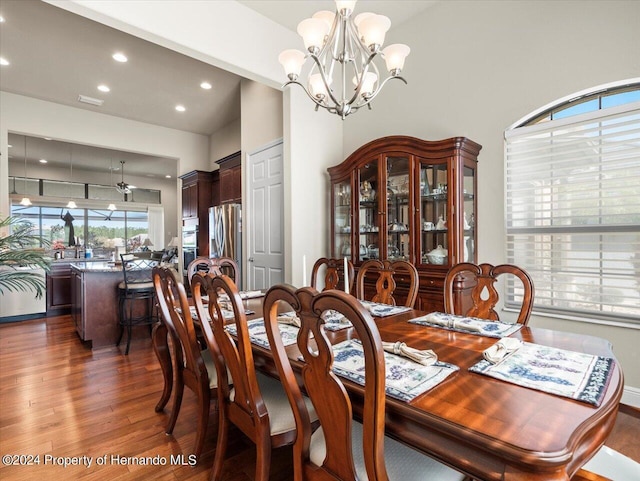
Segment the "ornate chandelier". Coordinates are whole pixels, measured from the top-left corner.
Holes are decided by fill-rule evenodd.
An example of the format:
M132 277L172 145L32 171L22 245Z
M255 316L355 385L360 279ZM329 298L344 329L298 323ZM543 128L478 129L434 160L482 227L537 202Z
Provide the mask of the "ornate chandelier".
M388 17L367 12L351 17L357 0L344 1L336 0L336 13L321 10L298 24L297 31L303 39L307 54L295 49L285 50L279 56L279 61L283 66L289 79L282 87L295 83L300 86L316 105L316 110L321 107L344 118L364 106L371 108L370 103L390 79L399 79L407 83L400 75L405 59L410 52L410 48L403 44L392 44L381 50L385 36L391 25ZM304 63L308 56L314 61L305 86L298 80ZM379 71L374 61L379 53L384 58L389 76L381 82Z

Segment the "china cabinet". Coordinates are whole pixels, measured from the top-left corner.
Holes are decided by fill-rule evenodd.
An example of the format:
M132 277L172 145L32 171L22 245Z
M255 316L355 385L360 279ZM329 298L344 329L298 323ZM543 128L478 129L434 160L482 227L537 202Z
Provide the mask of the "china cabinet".
M358 149L340 164L328 169L331 181L331 215L332 257L349 257L357 268L365 260L374 258L407 260L415 265L420 275L420 290L416 307L425 310L443 310L443 290L444 278L451 265L465 261L476 262L477 188L477 159L481 146L467 138L457 137L439 141L427 141L405 136L389 136L368 143ZM469 289L461 278L459 292ZM403 289L401 280L398 289Z

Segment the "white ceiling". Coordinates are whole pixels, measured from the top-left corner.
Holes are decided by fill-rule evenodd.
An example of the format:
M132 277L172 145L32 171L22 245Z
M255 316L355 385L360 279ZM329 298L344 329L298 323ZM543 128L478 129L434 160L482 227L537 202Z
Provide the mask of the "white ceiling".
M209 135L240 117L240 77L189 57L40 1L32 0L1 0L0 14L5 20L0 26L0 55L11 63L0 68L0 90L45 100L74 107L195 133ZM319 10L336 10L333 0L301 1L240 0L241 3L280 24L295 31L297 24ZM359 0L355 12L373 11L390 17L393 28L437 2L431 0L393 1ZM27 149L27 159L30 164L44 157L55 163L68 162L69 144L62 143L53 150L53 144L29 141L35 149ZM119 155L107 149L85 148L83 156L74 156L74 164L81 168L108 170L110 161ZM149 172L147 162L153 162L156 170L165 162L167 173L175 175L175 161L120 153L119 157L127 159L126 172L141 175ZM79 94L105 100L101 107L78 102ZM110 57L117 51L125 52L129 59L128 63L118 63ZM9 156L23 161L25 153L17 147ZM109 93L101 93L96 87L104 83L112 89ZM204 90L198 85L205 80L213 85L212 90ZM177 104L185 105L186 111L181 113L174 110ZM25 140L16 136L12 141L21 146ZM164 175L165 171L156 171L156 175Z
M238 0L241 3L289 29L295 32L299 22L310 17L316 12L322 10L335 11L335 0L328 0ZM441 0L359 0L355 7L355 13L370 12L387 16L392 21L392 28L401 24ZM302 48L302 43L298 48Z

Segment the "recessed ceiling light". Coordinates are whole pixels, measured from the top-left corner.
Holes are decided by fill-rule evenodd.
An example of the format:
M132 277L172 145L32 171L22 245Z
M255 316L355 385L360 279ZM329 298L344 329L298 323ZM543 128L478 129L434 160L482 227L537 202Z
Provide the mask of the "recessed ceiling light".
M212 87L212 85L208 82L205 81L200 84L200 87L206 90L211 89Z
M119 52L118 52L114 54L113 54L112 58L117 61L123 63L128 61L128 59L123 53Z
M175 111L176 109L177 111L182 112L186 111L186 108L182 105L178 105L175 107Z
M165 177L168 179L172 178L171 177L171 175L166 175Z
M3 23L5 21L4 17L0 16L0 23Z
M106 92L104 93L110 92L110 88L106 85L102 84L97 87L101 92Z
M2 57L0 57L0 65L5 66L11 65L10 64L10 62L4 58Z
M41 159L38 161L42 164L44 164L48 163L47 159Z

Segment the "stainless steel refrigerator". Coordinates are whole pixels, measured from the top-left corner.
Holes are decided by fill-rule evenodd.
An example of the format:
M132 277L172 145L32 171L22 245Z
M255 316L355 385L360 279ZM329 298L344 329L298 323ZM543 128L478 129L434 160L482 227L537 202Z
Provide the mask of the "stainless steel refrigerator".
M237 286L242 286L242 227L241 204L224 204L209 208L209 253L210 257L229 257L235 260L240 270L240 272L236 280Z

